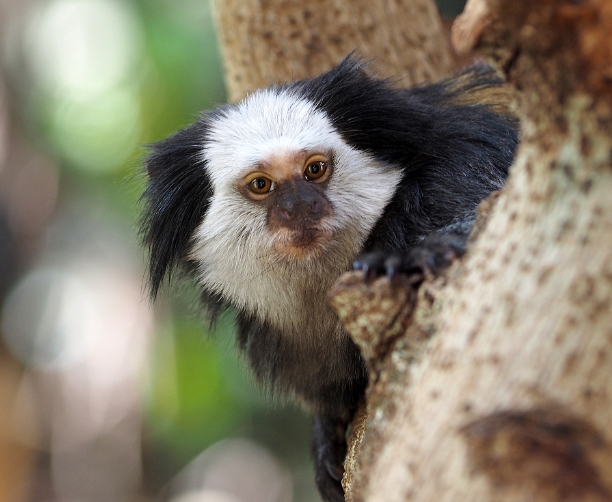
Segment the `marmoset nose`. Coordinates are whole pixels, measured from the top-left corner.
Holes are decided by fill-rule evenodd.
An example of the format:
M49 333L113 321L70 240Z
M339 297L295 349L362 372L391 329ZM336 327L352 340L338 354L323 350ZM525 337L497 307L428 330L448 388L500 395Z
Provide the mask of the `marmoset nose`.
M295 185L291 185L279 190L277 202L276 206L280 217L287 223L293 223L299 220L306 219L315 221L323 217L326 200L315 188L308 186L306 181L303 186Z

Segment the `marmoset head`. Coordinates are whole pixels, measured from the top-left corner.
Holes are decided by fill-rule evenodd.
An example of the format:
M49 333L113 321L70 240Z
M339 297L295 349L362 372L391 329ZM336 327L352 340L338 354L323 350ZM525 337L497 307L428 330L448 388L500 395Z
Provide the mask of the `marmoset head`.
M247 297L296 278L303 286L333 277L348 269L393 193L402 174L366 152L351 145L335 126L324 102L309 95L309 80L257 91L236 105L227 105L202 116L196 123L172 137L153 146L147 162L150 185L145 195L149 203L145 237L151 249L151 286L154 295L163 279L178 262L186 261L196 265L201 285L242 309L252 303ZM371 80L356 61L349 61L337 72L357 85ZM254 286L252 281L261 282L261 287Z
M206 245L213 237L218 240L220 227L232 243L251 240L257 254L264 251L294 260L314 257L325 251L330 241L341 233L351 232L358 241L353 247L356 253L375 220L380 214L380 199L387 200L392 192L387 183L367 183L381 175L380 163L365 153L352 148L333 127L325 113L289 89L272 89L257 92L235 107L225 108L216 113L210 124L202 150L205 168L212 182L214 193L208 213L195 234L195 250ZM377 212L364 209L377 206Z

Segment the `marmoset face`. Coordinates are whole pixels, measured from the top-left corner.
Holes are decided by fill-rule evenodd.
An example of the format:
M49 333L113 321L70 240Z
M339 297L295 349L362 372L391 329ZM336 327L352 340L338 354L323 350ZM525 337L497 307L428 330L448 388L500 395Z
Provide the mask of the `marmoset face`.
M221 226L225 235L232 235L233 239L258 240L257 249L266 249L284 258L299 260L312 257L327 251L329 243L340 234L349 234L354 242L347 251L356 253L392 195L399 178L398 172L380 168L381 164L369 155L353 148L337 133L328 117L312 103L285 90L267 89L256 93L236 106L225 109L211 121L203 153L206 167L214 185L214 195L207 215L196 234L195 241L205 247L211 235L219 236Z

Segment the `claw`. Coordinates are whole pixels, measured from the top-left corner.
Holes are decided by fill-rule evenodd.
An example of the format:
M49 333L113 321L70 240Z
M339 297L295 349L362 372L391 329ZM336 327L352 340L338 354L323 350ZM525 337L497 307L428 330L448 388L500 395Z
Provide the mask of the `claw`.
M401 259L398 255L394 255L386 259L384 266L386 270L386 274L389 279L393 279L395 277L400 273L401 263Z
M424 239L418 246L401 251L391 253L376 251L359 256L354 262L353 266L355 270L360 270L364 272L366 280L370 281L385 274L391 281L403 274L409 277L411 284L418 286L423 280L425 276L434 276L463 254L465 250L465 236L446 234L436 234Z

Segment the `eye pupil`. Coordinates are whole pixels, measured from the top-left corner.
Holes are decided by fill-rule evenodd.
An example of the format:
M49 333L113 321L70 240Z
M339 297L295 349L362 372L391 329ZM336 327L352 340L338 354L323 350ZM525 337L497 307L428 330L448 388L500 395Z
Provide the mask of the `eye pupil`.
M255 180L254 181L255 188L259 189L257 190L262 190L266 188L266 184L267 184L265 180L261 178L259 178Z
M309 171L310 173L315 175L319 173L321 169L321 166L318 164L320 163L314 163L309 165Z

